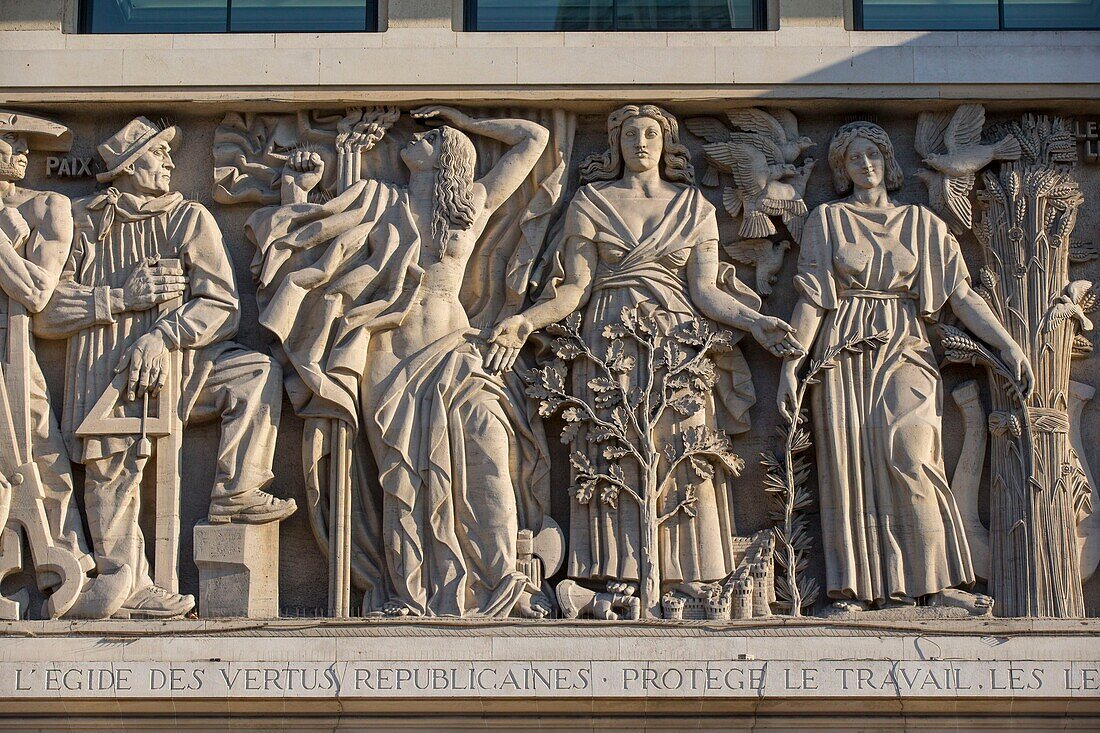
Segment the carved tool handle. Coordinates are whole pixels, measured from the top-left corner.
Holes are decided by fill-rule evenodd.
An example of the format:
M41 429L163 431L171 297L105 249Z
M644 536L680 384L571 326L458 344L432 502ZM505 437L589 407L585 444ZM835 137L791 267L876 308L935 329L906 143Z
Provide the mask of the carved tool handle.
M182 381L182 350L175 350L169 357L168 374L158 400L159 417L163 420L167 416L169 423L167 434L157 438L156 449L156 500L154 580L157 585L172 592L178 592L179 580L178 570L179 558L181 479L181 455L183 426L179 413L180 392ZM162 317L182 306L184 300L181 296L160 304L157 314ZM180 267L180 261L172 259L161 259L161 265L168 267ZM144 420L147 416L148 396L143 408L142 439L146 441ZM143 451L139 440L138 453Z

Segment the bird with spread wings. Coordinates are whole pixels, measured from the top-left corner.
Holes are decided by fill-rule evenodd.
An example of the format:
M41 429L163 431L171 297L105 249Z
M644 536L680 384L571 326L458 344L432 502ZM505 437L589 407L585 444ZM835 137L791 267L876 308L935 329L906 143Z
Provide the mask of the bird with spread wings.
M780 217L793 240L799 241L807 211L803 198L807 181L814 166L813 158L807 158L801 167L793 163L814 143L807 137L798 135L797 120L789 110L765 111L757 108L729 111L726 115L737 131L733 131L716 118L697 118L685 121L688 129L703 140L708 166L703 177L703 185L719 185L724 174L734 181L722 191L723 206L733 219L740 217L739 240L724 245L726 252L737 261L756 266L757 291L763 296L768 295L782 265L784 253L790 248L790 241L772 242L769 238L778 232L771 217Z
M985 108L978 104L960 105L954 112L924 112L919 115L914 146L929 169L919 169L915 175L928 187L930 206L956 230L965 231L972 227L973 215L970 194L974 187L976 173L995 160L1017 160L1023 155L1019 141L1009 134L991 143L982 143L982 132L985 121Z

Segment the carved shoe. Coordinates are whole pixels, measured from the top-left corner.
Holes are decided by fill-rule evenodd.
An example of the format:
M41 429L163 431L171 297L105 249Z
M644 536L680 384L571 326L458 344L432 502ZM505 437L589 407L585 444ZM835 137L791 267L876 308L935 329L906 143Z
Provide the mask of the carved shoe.
M266 492L258 490L245 496L236 498L240 503L225 505L212 503L207 520L212 524L222 524L232 522L250 524L261 524L284 520L297 510L295 499L280 499Z
M194 608L196 599L191 595L177 594L155 585L149 585L132 594L112 617L126 619L135 618L158 619L182 616Z

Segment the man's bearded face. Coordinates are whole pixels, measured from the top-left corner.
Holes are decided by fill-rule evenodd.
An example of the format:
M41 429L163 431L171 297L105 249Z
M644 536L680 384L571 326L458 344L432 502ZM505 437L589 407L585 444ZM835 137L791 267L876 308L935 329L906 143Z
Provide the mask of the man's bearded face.
M27 155L29 150L26 140L21 134L14 132L5 132L0 135L0 180L11 181L17 181L23 179L26 173L29 160Z

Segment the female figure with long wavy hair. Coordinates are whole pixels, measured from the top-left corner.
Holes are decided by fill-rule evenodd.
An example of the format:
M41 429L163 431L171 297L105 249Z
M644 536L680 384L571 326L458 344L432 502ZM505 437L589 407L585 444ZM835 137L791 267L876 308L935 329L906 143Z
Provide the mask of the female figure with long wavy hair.
M628 105L612 113L608 120L609 149L581 164L582 186L571 201L548 285L535 306L496 325L489 357L489 369L509 367L530 334L584 307L583 338L598 353L605 351L604 327L618 322L622 309L647 304L672 326L702 317L751 333L774 354L782 356L799 350L786 322L758 313L759 299L738 281L730 266L719 266L716 212L694 185L694 173L686 148L679 142L676 118L654 105ZM679 515L662 526L660 540L661 575L672 589L700 598L733 570L731 541L734 531L730 492L722 474L703 480L686 470L675 478L680 485L695 484L698 495L697 517ZM609 583L616 590L639 581L640 510L630 502L581 504L574 500L571 505L569 577L586 581ZM738 349L719 357L719 383L702 408L688 419L669 414L656 429L658 446L691 425L707 425L735 433L747 430L747 412L755 400L747 365ZM586 364L574 363L573 394L585 397L592 376ZM573 443L575 449L587 451L594 464L607 466L608 460L580 436ZM635 353L635 369L644 369L645 360ZM623 462L628 478L633 466Z
M942 447L942 381L924 324L948 305L971 331L995 348L1025 386L1032 382L1029 362L981 297L970 288L969 275L958 244L945 223L924 206L893 204L887 193L900 187L903 178L888 135L880 126L856 121L840 128L831 142L829 160L838 193L853 192L846 199L816 207L805 226L795 284L800 296L792 320L798 339L820 357L828 348L874 334L885 334L886 341L873 350L840 353L836 368L823 372L811 398L817 446L820 502L827 575L827 590L836 610L848 612L910 606L920 601L961 607L975 613L988 613L992 599L956 589L973 583L974 576L962 522L946 476ZM785 360L778 397L780 411L791 419L802 355Z
M542 527L526 467L546 454L500 378L485 371L480 331L472 327L460 295L470 260L491 216L521 185L544 152L550 134L542 125L523 119L475 119L451 107L431 106L413 111L420 120L450 123L419 133L400 153L410 177L405 187L365 178L323 204L308 203L308 194L322 179L323 163L318 154L300 150L289 159L281 182L283 205L258 211L248 223L249 234L259 247L260 321L278 336L286 363L287 387L299 415L307 418L307 479L313 484L326 451L329 476L354 479L353 575L365 591L364 612L401 615L542 617L550 611L548 601L517 566L518 530ZM507 148L487 173L475 180L476 150L467 132L501 142ZM381 491L380 518L374 510L366 451L372 455ZM310 500L318 515L325 515L321 500ZM348 433L356 450L343 448Z

